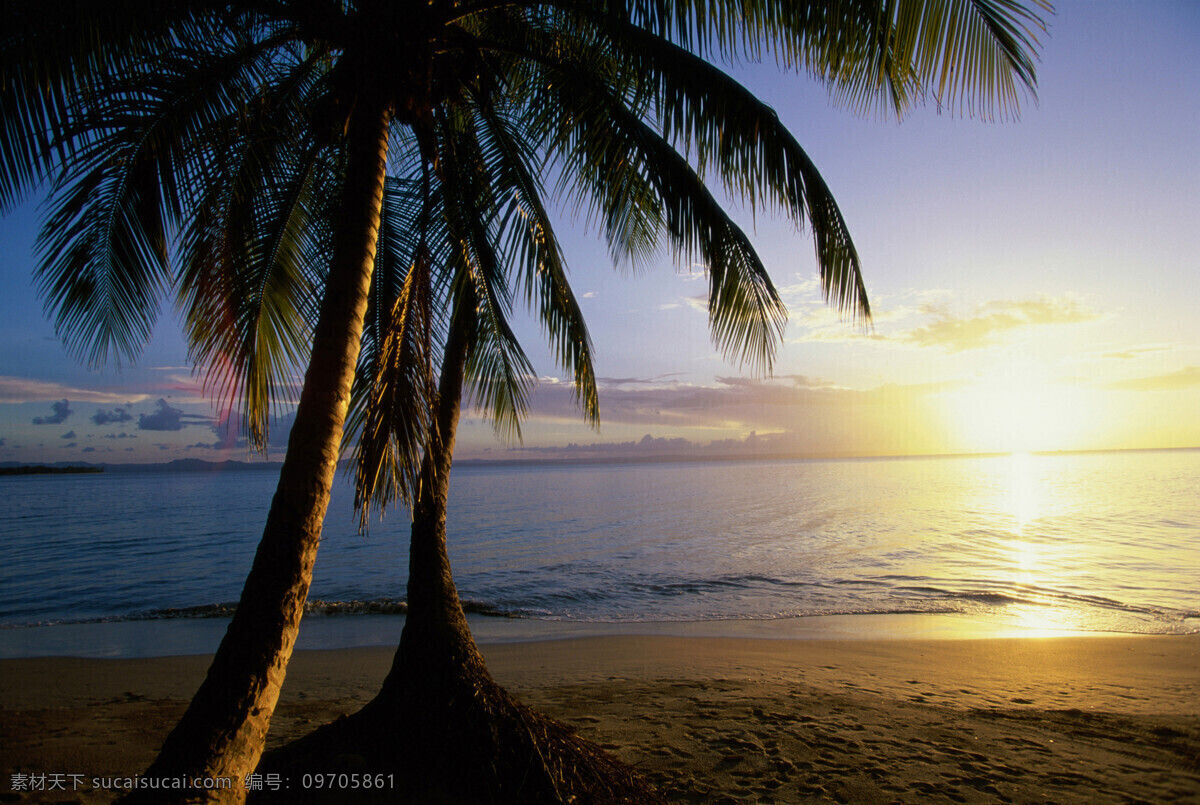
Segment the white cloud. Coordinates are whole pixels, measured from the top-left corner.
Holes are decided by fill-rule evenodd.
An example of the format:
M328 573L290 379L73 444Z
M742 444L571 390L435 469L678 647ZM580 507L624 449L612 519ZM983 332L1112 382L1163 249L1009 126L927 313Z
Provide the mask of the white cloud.
M58 383L10 376L0 376L0 403L22 403L68 399L73 401L103 403L109 404L138 402L147 398L148 394L131 394L127 391L113 392L91 389L78 388Z
M1081 324L1101 320L1104 316L1071 296L991 300L976 304L966 314L954 311L948 299L949 291L937 289L930 291L910 291L887 300L875 302L871 326L864 328L855 326L826 305L808 307L793 319L793 329L801 334L787 339L789 343L812 342L836 343L845 342L873 343L893 349L906 347L916 349L936 348L946 352L960 352L993 346L1016 334L1051 325Z
M1183 389L1200 387L1200 366L1187 366L1175 371L1156 375L1125 380L1109 383L1104 387L1113 390L1146 391L1174 391Z
M993 345L1001 333L1049 325L1074 324L1093 321L1101 316L1072 298L1055 298L1044 296L1025 300L992 300L976 306L972 314L958 317L942 305L929 305L925 311L934 318L932 322L901 334L900 338L921 347L938 347L951 352L979 349Z

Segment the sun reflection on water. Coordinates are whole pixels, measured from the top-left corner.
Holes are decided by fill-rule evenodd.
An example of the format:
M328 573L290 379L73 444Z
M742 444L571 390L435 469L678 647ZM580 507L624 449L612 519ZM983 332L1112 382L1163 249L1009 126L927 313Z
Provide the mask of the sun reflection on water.
M1005 613L1032 636L1046 635L1079 627L1078 623L1065 621L1052 596L1043 591L1061 588L1065 577L1071 575L1067 568L1072 563L1074 550L1069 543L1048 539L1043 529L1043 520L1055 505L1049 478L1036 456L1025 452L1009 454L1005 480L998 491L997 507L1007 521L1007 535L1000 546L1001 560L1006 569L1012 593L1027 600L1006 606Z
M1027 453L1014 453L1009 456L1007 503L1005 507L1014 524L1014 533L1020 537L1024 537L1030 524L1040 517L1046 503L1046 491L1044 481L1040 478L1034 463L1034 457Z

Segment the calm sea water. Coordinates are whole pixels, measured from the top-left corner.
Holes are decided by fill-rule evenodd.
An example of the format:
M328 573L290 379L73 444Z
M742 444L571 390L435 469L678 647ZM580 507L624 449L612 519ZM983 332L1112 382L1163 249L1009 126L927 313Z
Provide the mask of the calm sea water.
M1168 634L1200 633L1200 450L925 459L457 467L451 480L450 552L461 594L475 605L527 619L597 622L752 620L833 614L957 612L1019 626ZM6 632L31 625L189 617L236 602L277 480L274 471L0 477L0 624ZM404 597L408 516L398 509L359 535L348 489L339 484L330 511L310 597L324 613L389 608Z

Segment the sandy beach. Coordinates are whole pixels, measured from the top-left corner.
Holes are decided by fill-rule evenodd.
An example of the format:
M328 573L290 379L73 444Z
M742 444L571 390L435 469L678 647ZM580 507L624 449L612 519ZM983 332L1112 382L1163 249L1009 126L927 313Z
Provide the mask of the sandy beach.
M1078 637L941 640L904 639L816 640L640 636L589 637L483 646L493 675L535 708L562 720L642 770L674 802L827 802L882 803L1000 802L1157 803L1200 802L1200 637ZM5 773L0 802L107 802L115 795L92 788L92 778L135 774L143 770L203 676L208 657L188 656L125 660L53 658L0 661L0 749ZM390 648L297 652L273 723L272 741L280 744L357 707L372 696L390 664ZM34 781L65 790L13 791Z

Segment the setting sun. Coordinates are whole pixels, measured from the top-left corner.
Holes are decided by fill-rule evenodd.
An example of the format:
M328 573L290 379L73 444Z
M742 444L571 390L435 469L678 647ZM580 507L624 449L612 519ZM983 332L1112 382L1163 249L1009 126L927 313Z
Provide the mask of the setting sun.
M1058 384L1030 383L1026 385L987 384L945 395L946 412L964 449L985 452L1019 452L1086 449L1097 428L1098 404L1086 390Z

